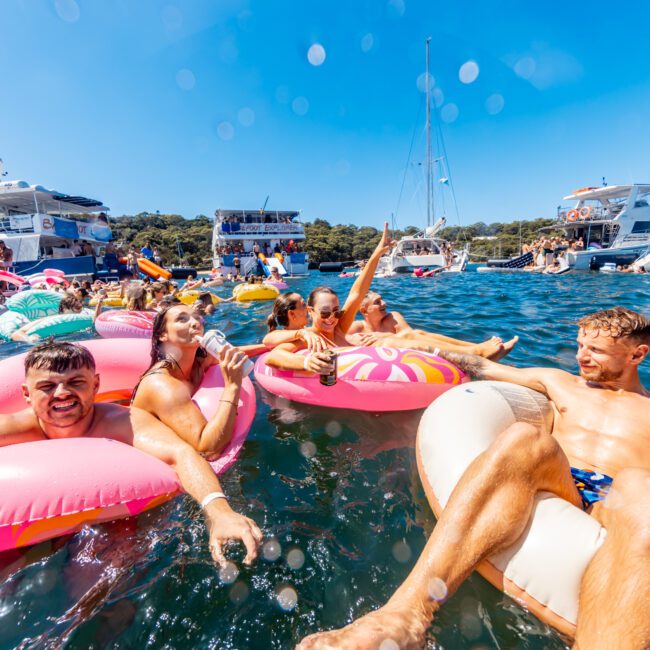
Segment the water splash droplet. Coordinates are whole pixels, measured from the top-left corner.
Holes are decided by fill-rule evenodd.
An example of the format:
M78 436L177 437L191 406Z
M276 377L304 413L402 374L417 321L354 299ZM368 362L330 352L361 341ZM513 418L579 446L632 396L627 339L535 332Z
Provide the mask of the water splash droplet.
M291 569L296 570L301 569L304 564L305 560L305 556L302 550L298 548L294 548L289 551L287 555L287 563Z
M292 108L293 112L297 115L302 116L306 115L309 109L309 103L307 99L303 96L299 96L294 99L292 103Z
M224 566L219 569L219 577L222 583L227 584L232 584L237 578L239 574L239 570L237 566L232 562L228 561Z
M457 119L459 114L459 110L457 105L453 103L449 103L442 107L440 112L440 116L443 121L447 123L453 123Z
M317 67L323 64L326 58L326 52L323 46L318 43L314 43L316 44L311 45L307 53L307 57L310 64Z
M491 95L486 99L485 103L485 107L488 114L495 115L499 113L503 110L505 102L503 96L497 93Z
M296 591L290 586L284 586L277 591L276 598L279 605L284 611L291 611L297 606L298 598Z
M192 71L185 68L180 70L176 74L176 82L179 87L183 90L188 91L194 88L195 84L195 77Z
M243 127L249 127L253 125L255 121L255 112L251 108L247 107L242 107L238 112L238 120Z
M262 554L265 560L270 561L276 561L280 556L282 551L281 546L277 539L271 538L263 544L262 550Z
M433 577L429 583L428 588L428 592L431 598L437 602L441 602L445 600L448 594L448 590L445 582L441 578Z
M56 13L62 21L73 23L78 21L80 17L80 8L75 0L55 0L54 4Z
M470 84L474 82L478 77L480 72L479 67L476 61L470 60L462 64L459 70L459 78L462 83L466 84Z
M311 458L317 453L317 448L315 444L310 441L305 442L301 443L300 448L300 453L306 458Z
M375 43L375 39L373 33L366 33L361 39L360 45L362 52L367 53L371 51Z
M219 138L225 141L229 141L233 138L235 133L233 125L229 121L225 121L218 124L217 129L217 134Z

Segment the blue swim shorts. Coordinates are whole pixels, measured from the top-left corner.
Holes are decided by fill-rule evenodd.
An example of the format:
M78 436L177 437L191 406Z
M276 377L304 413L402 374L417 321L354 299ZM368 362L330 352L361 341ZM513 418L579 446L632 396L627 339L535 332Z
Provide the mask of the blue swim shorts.
M607 495L612 484L613 480L610 476L594 471L571 468L571 472L573 479L582 499L583 506L583 510L587 510L595 503L604 499Z

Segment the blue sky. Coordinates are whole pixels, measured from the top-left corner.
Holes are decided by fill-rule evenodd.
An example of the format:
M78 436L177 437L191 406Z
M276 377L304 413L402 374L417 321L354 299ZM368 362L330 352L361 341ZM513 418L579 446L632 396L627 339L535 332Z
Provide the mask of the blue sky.
M603 175L609 183L650 182L650 41L647 37L650 5L636 2L582 2L359 0L338 1L258 0L179 1L169 0L3 0L0 27L0 152L9 176L104 200L113 215L160 210L190 217L222 208L260 208L269 194L268 208L302 210L304 219L378 226L395 211L397 226L425 223L425 193L421 163L424 159L424 98L417 79L424 71L424 40L431 35L431 74L462 224L553 216L562 196L579 187L599 184ZM457 220L443 185L439 184L451 224Z

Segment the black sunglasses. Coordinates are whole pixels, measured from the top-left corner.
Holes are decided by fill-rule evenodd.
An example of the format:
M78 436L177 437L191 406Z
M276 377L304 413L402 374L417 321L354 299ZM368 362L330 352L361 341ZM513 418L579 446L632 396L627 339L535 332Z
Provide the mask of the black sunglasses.
M340 319L343 313L343 311L339 309L338 309L333 311L331 310L323 310L318 312L320 317L324 320L328 319L333 314L335 318Z

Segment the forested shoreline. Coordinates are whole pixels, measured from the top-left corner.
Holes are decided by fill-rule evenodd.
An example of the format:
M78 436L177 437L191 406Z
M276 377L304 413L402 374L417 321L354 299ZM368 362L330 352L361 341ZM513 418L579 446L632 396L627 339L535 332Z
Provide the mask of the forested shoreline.
M138 249L147 242L157 247L165 265L185 264L197 267L209 267L212 263L211 245L213 221L203 214L191 220L175 214L153 214L144 212L136 215L127 215L111 218L111 225L116 243L124 245L134 244ZM536 238L541 227L551 226L556 222L552 219L535 219L537 220L487 224L480 222L464 227L455 226L445 228L438 234L460 248L469 242L472 261L481 261L489 257L509 257L519 252L521 243L526 243ZM375 227L337 224L333 226L324 218L305 223L306 240L304 247L314 265L324 261L350 261L368 258L379 239L380 233ZM417 233L419 229L412 225L402 230L392 232L394 238Z

